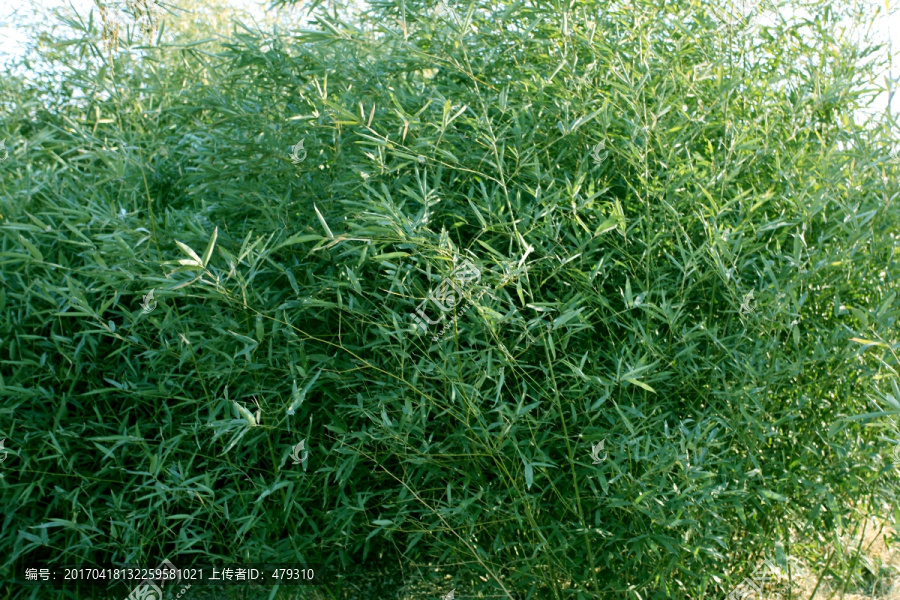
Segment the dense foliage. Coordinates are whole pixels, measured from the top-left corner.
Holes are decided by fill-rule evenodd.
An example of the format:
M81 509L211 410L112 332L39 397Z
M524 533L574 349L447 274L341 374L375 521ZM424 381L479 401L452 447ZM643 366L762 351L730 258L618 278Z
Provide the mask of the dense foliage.
M898 468L890 459L898 434L896 242L900 185L896 122L884 114L860 124L853 115L871 99L874 49L841 36L835 24L856 11L823 4L748 21L695 2L475 2L466 6L383 0L350 21L319 7L314 30L239 30L217 43L154 37L135 50L126 31L107 49L101 21L69 23L80 35L46 41L44 55L63 75L34 80L11 74L0 79L1 135L11 153L0 165L0 430L10 454L0 477L2 569L26 562L243 560L324 563L336 568L367 560L448 565L459 579L504 598L694 598L723 596L764 558L804 557L852 583L862 577L851 552L819 553L849 523L869 514L897 521ZM443 307L426 302L427 332L409 315L467 259L478 270ZM4 598L41 598L41 588L10 587ZM303 439L309 456L296 466L288 455ZM146 313L141 302L152 289L158 306Z

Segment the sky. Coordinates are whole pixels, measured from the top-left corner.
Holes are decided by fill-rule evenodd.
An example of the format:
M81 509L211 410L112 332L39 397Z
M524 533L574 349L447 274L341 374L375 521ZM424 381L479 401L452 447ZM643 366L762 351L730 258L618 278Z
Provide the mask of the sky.
M35 29L31 26L44 20L40 15L50 9L63 7L70 4L82 15L87 16L91 10L97 8L93 0L0 0L0 65L4 64L8 59L22 56L25 51L28 36ZM895 56L900 48L900 0L864 0L880 7L881 11L873 25L873 31L877 39L891 43ZM260 21L276 18L276 12L268 8L267 3L261 0L224 0L236 9L245 11ZM896 88L900 82L900 61L896 61L892 66L890 76ZM884 110L889 95L885 92L878 97L872 110L880 112ZM900 93L894 93L892 112L900 115ZM884 78L878 83L885 85ZM753 0L738 0L746 3Z
M93 0L4 0L0 5L0 63L5 62L7 57L21 56L25 50L25 46L30 30L30 25L41 18L38 14L70 5L81 15L87 16L92 9L96 10L96 5ZM266 3L259 0L226 0L226 2L236 8L245 10L261 19L269 13Z

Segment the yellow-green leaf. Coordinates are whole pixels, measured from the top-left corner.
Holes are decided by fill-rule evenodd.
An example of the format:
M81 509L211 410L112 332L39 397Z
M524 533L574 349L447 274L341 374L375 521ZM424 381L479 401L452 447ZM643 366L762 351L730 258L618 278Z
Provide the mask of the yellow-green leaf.
M625 381L642 388L653 393L657 393L652 387L645 383L631 378L625 378Z
M39 261L43 261L44 259L43 255L35 245L20 234L19 235L19 239L34 258Z

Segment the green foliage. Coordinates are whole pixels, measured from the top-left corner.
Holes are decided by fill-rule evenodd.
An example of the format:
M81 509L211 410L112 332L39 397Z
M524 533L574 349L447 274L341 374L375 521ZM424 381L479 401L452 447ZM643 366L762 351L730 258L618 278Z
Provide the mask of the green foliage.
M372 559L451 565L459 578L507 598L691 598L723 596L765 557L801 556L825 564L818 551L857 519L896 505L898 471L889 458L898 434L896 245L900 164L892 153L897 124L887 116L859 125L851 115L871 99L872 49L841 39L833 25L851 12L820 5L810 9L815 18L727 24L699 2L475 3L450 9L386 0L349 23L320 14L317 29L280 33L242 29L219 47L161 42L130 52L104 49L98 23L81 23L81 34L46 51L76 55L58 80L0 79L8 159L0 164L0 433L12 454L2 466L2 568L28 562L236 560L325 563L337 568ZM409 315L466 258L481 270L447 320L422 334ZM828 561L833 574L857 578L850 550ZM289 462L290 450L303 438L310 455L302 466ZM302 139L308 156L294 165L289 149ZM40 588L15 588L7 598L40 597ZM152 289L159 306L144 315L140 301ZM591 447L602 440L607 458L593 465Z

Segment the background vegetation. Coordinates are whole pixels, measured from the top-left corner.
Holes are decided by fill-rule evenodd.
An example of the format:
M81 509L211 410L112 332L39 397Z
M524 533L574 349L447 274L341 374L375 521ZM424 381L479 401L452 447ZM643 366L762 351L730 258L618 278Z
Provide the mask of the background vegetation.
M215 40L199 21L189 28L176 6L108 4L90 20L68 19L69 35L46 36L37 52L54 72L0 77L1 134L10 152L0 169L0 426L10 454L0 473L0 568L7 578L24 563L250 561L322 563L337 572L356 563L439 564L475 594L512 598L694 598L723 596L767 557L791 571L797 557L850 591L873 577L853 544L838 537L866 516L897 523L900 392L897 386L898 122L888 113L860 123L853 116L873 98L884 51L841 34L843 24L871 19L871 8L816 2L757 7L764 19L748 19L696 1L473 2L467 5L382 0L357 13L325 4L311 8L314 26L284 30L242 26ZM472 302L438 341L414 328L409 313L466 257L479 267L482 279L465 291ZM46 598L46 588L3 585L2 598ZM287 455L304 438L309 459L294 466ZM308 156L293 165L289 149L302 139ZM152 289L159 307L144 315L140 302ZM602 440L607 459L593 465L591 447ZM88 589L60 588L57 597L87 597Z

